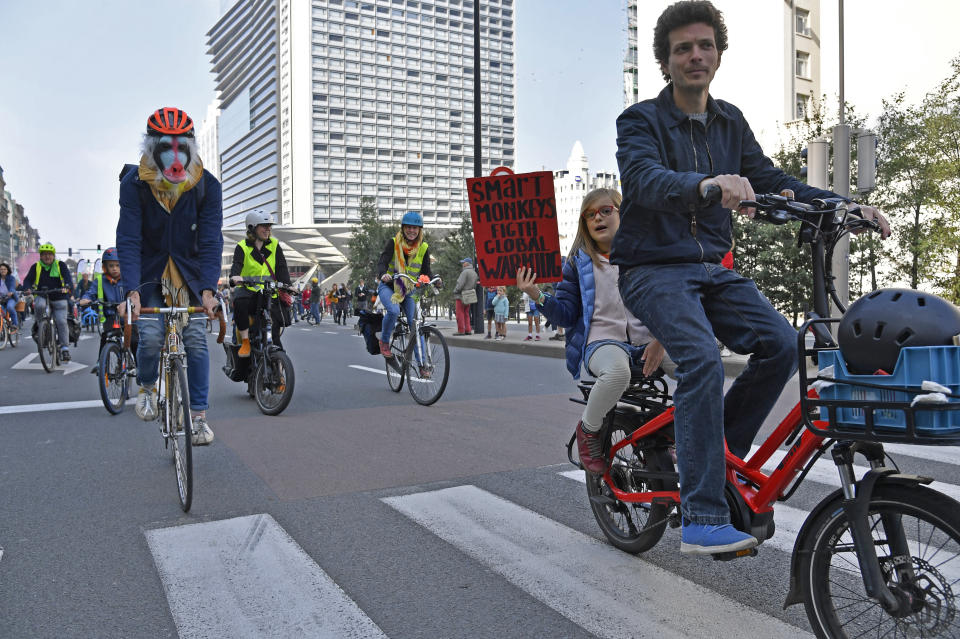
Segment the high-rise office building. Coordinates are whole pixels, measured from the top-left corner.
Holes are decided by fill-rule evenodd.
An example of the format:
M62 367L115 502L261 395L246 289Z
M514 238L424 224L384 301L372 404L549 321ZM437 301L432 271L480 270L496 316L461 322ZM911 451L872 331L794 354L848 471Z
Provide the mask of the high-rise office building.
M240 228L247 211L261 209L278 216L277 234L301 259L335 264L340 261L353 223L359 219L362 198L370 198L383 220L398 220L408 209L422 212L427 226L454 228L468 211L464 178L474 176L474 0L241 0L227 10L208 34L220 103L219 144L225 227ZM483 174L499 166L515 167L515 81L513 0L483 0L480 4L481 110Z

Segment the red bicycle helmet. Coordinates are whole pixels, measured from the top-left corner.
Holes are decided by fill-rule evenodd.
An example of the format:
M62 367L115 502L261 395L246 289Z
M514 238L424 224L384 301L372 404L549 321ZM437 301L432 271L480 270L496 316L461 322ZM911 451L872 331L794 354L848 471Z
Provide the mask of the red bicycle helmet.
M194 124L192 119L183 111L179 109L171 107L166 107L157 110L148 118L147 129L147 134L160 136L165 135L175 135L194 136Z
M952 338L960 332L960 309L936 295L909 289L880 289L862 297L852 304L842 318L838 330L839 347L850 373L872 375L879 369L893 373L902 347L953 345Z

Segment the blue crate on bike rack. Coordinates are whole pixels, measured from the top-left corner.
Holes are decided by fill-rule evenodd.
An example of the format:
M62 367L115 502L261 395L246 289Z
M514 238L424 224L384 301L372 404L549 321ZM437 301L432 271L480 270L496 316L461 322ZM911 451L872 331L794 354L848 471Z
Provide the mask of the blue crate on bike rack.
M822 388L819 393L821 400L851 400L872 406L874 428L892 431L906 431L907 425L906 407L915 396L929 392L919 389L922 381L932 381L947 387L955 394L960 393L960 346L903 347L892 375L860 375L849 373L839 350L820 351L818 360L821 373L828 367L833 366L833 377L838 382ZM949 398L947 411L943 406L925 409L928 405L917 405L913 410L917 433L928 436L960 434L960 405L960 400ZM864 408L847 406L836 408L836 426L849 430L867 426L867 416ZM861 387L841 382L845 380L894 387L909 387L910 391ZM828 407L820 406L821 420L828 421Z

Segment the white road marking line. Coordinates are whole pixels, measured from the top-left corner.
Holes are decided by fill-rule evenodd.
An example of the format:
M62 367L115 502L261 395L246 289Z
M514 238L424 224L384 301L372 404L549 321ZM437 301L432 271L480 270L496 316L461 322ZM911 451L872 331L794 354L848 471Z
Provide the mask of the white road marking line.
M179 635L183 639L216 636L238 638L276 636L383 638L387 637L269 514L261 514L230 519L146 531L147 540L159 572Z
M41 361L34 362L33 360L39 358L39 353L35 352L27 355L12 366L11 369L28 370L35 370L44 371ZM64 376L86 368L90 365L80 363L75 361L61 363L54 371L62 370Z
M52 403L32 404L24 405L0 406L0 415L9 414L40 412L66 410L100 407L104 406L101 400L83 400L79 401ZM135 404L137 398L131 398L127 400L126 404Z
M359 365L348 365L348 367L356 369L375 373L383 375L387 374L384 369L376 369ZM428 383L433 380L425 379L413 378L408 376L407 380L416 382L421 383Z
M635 636L639 628L646 635L660 637L722 637L736 629L737 635L792 638L806 635L802 630L623 552L532 511L473 486L465 485L436 491L386 498L382 500L589 632L602 637Z

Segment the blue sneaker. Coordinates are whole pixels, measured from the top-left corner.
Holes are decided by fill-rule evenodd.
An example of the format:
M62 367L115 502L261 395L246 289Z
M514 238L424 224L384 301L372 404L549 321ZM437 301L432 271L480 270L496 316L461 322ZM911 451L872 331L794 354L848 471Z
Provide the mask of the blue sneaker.
M730 524L714 525L698 524L684 520L681 536L681 553L687 554L704 555L733 552L753 548L759 543L756 538L738 530Z

